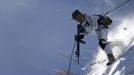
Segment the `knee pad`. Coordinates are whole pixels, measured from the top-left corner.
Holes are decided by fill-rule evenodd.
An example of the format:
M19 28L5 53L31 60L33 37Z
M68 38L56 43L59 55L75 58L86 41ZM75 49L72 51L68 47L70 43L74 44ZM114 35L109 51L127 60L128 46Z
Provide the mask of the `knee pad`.
M103 43L107 40L101 39L100 38L99 43L100 47L104 50L105 47L107 43Z

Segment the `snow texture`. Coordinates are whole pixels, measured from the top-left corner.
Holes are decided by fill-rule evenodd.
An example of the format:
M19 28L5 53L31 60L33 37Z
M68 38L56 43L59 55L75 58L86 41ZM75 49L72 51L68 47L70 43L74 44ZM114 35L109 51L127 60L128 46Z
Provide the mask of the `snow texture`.
M87 73L84 75L134 75L134 46L134 17L133 15L130 15L124 18L120 18L121 22L115 27L111 29L108 36L109 40L109 41L113 42L111 43L112 45L112 50L116 59L116 63L115 61L112 65L108 66L106 66L107 60L107 58L103 50L99 49L98 48L98 53L96 54L94 58L96 58L91 60L93 61L89 61L87 65L83 68L82 69ZM115 24L117 24L116 22Z
M55 73L59 75L68 75L68 71L67 70L55 69ZM69 75L77 75L75 74L71 72L70 71Z

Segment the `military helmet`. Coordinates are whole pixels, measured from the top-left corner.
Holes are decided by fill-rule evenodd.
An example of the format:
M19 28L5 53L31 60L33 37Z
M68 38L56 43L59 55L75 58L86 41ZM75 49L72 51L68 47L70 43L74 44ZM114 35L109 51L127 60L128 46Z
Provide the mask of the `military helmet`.
M77 8L72 14L72 18L75 19L76 19L77 15L82 14Z

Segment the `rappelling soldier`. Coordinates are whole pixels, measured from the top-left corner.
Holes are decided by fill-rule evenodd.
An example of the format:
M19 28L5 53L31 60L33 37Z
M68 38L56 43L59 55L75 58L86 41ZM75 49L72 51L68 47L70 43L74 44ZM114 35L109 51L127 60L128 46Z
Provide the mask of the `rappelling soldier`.
M72 14L72 18L78 22L80 26L81 27L79 31L80 31L80 35L75 38L79 38L78 39L75 40L77 41L79 39L79 40L83 39L86 35L94 31L95 31L98 37L99 43L98 43L102 50L104 50L105 54L106 53L108 60L107 66L112 64L115 60L115 58L112 52L110 42L108 42L107 37L109 28L112 22L112 19L107 16L103 15L90 15L84 14L78 10L76 9Z

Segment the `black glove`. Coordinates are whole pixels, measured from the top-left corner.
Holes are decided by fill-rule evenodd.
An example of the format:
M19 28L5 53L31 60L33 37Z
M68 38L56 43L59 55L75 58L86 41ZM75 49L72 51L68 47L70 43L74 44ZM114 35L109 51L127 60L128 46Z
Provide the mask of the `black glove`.
M78 31L81 33L85 32L86 30L83 28L82 28Z
M82 33L86 31L85 28L83 28L80 24L79 27L79 32Z
M85 43L86 42L82 40L84 37L84 35L78 35L80 36L75 35L75 41L77 41L81 43Z
M78 41L84 38L84 35L78 35L80 36L75 35L75 40Z

